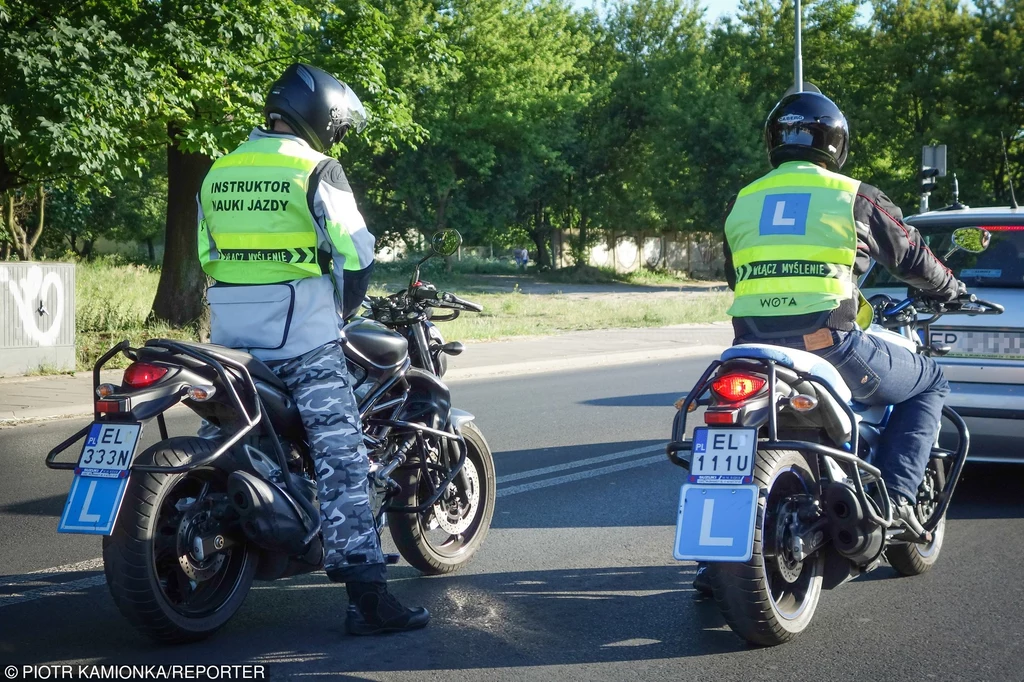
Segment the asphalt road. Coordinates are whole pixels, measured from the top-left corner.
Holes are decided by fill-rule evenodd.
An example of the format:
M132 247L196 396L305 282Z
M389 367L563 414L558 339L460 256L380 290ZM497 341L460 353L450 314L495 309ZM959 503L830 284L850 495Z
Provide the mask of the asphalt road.
M1024 651L1024 547L1024 468L1005 465L968 465L952 507L942 557L933 572L915 579L899 578L887 566L824 595L811 628L793 643L772 649L749 648L727 629L712 603L696 599L690 585L694 565L671 560L674 513L683 473L660 456L673 412L671 403L688 389L706 358L497 380L454 383L455 405L474 412L495 453L499 484L493 528L476 560L460 574L425 579L405 564L392 568L392 590L405 602L429 606L435 618L425 631L368 640L344 636L345 591L316 574L256 586L236 618L211 641L185 647L159 648L135 633L115 610L97 568L25 578L23 573L97 559L99 539L54 532L71 477L44 468L44 453L85 421L53 422L0 429L0 666L49 663L148 664L264 664L271 679L460 679L655 680L864 679L1021 680ZM188 420L175 418L171 430L189 428Z

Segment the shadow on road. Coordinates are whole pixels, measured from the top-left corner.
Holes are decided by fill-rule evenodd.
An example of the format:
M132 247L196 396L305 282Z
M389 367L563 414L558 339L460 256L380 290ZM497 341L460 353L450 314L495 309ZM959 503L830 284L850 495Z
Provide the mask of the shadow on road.
M676 400L687 395L688 389L681 388L679 392L619 396L587 400L579 403L585 405L613 407L660 407L673 406Z
M1024 466L1011 464L974 463L969 461L965 466L948 511L947 518L954 519L993 519L1024 518Z
M322 576L307 576L280 582L254 592L228 626L208 642L176 647L157 647L141 636L116 612L106 591L97 589L6 607L0 619L0 661L20 665L94 658L97 664L199 664L266 663L272 680L275 671L370 672L446 668L469 669L633 661L724 653L746 649L746 645L728 630L713 604L695 600L691 585L693 566L689 565L530 571L456 575L435 579L412 578L413 570L397 568L391 582L398 597L429 606L435 618L425 631L393 636L371 642L343 635L345 589L326 582ZM38 637L45 631L46 646Z
M0 514L5 514L35 516L47 516L57 518L62 514L67 494L62 494L1 506L0 507Z

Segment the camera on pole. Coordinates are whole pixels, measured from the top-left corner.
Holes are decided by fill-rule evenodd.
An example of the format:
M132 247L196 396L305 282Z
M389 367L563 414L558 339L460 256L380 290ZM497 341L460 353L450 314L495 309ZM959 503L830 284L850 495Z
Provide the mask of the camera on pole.
M921 198L920 212L926 212L928 208L928 197L937 185L937 177L946 177L946 145L923 146L921 169L918 175Z

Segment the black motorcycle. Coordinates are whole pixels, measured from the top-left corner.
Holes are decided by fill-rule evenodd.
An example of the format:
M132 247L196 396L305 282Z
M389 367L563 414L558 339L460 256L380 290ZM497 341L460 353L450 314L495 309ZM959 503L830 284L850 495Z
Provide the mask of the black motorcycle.
M140 630L160 642L176 643L204 639L226 623L239 608L254 580L274 580L321 569L323 557L315 470L299 413L285 385L266 365L245 352L210 344L154 339L135 349L124 340L101 357L94 367L95 421L50 451L46 466L76 472L60 523L59 532L102 534L106 580L118 609ZM425 574L448 573L468 563L489 531L495 500L495 476L491 450L469 413L451 407L450 389L442 382L447 356L462 353L462 343L446 343L432 322L454 319L463 311L482 311L482 307L419 280L419 264L408 288L388 297L371 298L368 314L345 325L344 349L371 462L370 471L378 533L387 525L402 557ZM169 437L164 412L180 402L204 419L208 437ZM100 383L100 369L119 352L131 359L120 386ZM433 235L431 255L451 256L462 243L458 231L446 230ZM143 423L156 418L161 441L135 455ZM78 463L56 462L57 455L85 436Z

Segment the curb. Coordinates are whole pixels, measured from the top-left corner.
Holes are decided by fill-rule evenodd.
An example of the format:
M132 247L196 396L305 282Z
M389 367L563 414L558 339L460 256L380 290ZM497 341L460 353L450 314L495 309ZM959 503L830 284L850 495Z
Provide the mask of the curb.
M677 348L668 348L575 356L555 359L468 368L450 368L444 376L446 381L488 378L511 375L526 375L591 368L601 366L627 365L650 361L680 358L701 355L719 354L723 347L715 345L696 345Z
M602 366L628 365L650 361L672 359L720 353L722 346L703 344L679 347L573 356L554 359L467 368L450 368L445 375L445 381L457 381L499 377L513 375L517 376L584 369ZM13 412L0 412L0 427L47 420L69 419L93 414L93 403L56 408L35 408Z

